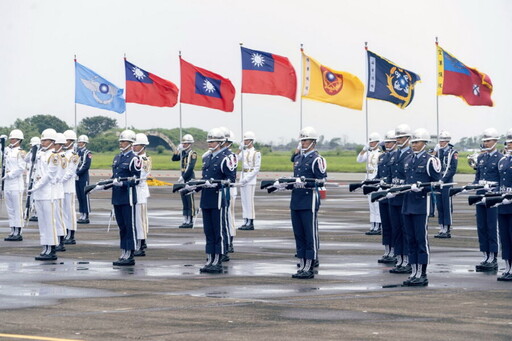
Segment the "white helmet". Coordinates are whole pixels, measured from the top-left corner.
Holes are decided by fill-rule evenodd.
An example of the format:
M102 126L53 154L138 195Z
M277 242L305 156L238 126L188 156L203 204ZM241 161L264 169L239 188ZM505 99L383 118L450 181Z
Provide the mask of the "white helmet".
M40 145L40 138L36 136L34 137L32 137L30 141L30 146L39 145Z
M369 138L368 142L380 142L381 139L380 134L376 133L378 132L374 132L369 135Z
M484 130L482 134L481 141L498 140L499 140L499 135L498 131L494 128L488 128Z
M41 134L41 140L51 140L55 141L56 139L57 132L53 129L51 128L47 128L49 129L45 129Z
M60 144L65 145L67 143L65 135L62 133L57 133L56 136L55 140L55 144Z
M15 139L22 140L24 139L24 135L22 131L18 129L15 129L10 132L9 139Z
M67 130L63 133L66 138L66 140L73 140L73 141L77 140L77 138L76 133L72 130Z
M506 134L506 141L504 142L508 143L512 142L512 128L508 130Z
M250 131L246 131L243 136L243 139L246 140L253 140L253 143L255 139L255 135L254 132Z
M124 130L119 136L119 141L126 141L134 143L133 142L135 141L136 135L132 130Z
M230 143L233 143L235 138L234 132L230 130L228 135L226 135L226 141Z
M194 143L194 139L192 135L190 134L185 134L182 138L181 143L187 143L191 144Z
M438 140L438 141L442 142L441 141L449 142L451 139L451 135L448 131L444 130L440 132Z
M207 142L224 142L226 138L225 139L225 135L222 129L220 128L214 128L210 130L207 135Z
M230 133L231 131L226 127L222 126L218 128L221 130L225 137L224 141L227 141L228 137L229 139Z
M87 135L81 135L78 137L78 141L77 142L89 143L89 139Z
M133 145L149 145L148 137L143 133L137 133L135 139L135 140L133 143Z
M411 135L411 128L406 124L399 124L395 129L395 136L396 138L405 137L410 137Z
M385 135L383 142L396 142L395 134L395 130L389 130Z
M307 140L315 140L315 142L318 138L318 135L315 129L311 127L304 127L299 133L299 139L300 141Z
M418 128L420 129L416 129L412 135L411 141L409 142L418 142L422 141L426 143L428 143L430 140L430 136L429 132L426 129L422 128Z

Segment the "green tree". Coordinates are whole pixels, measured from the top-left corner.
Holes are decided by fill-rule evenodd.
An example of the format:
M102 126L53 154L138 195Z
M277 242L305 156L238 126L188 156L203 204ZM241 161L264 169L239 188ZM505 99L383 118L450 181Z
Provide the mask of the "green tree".
M78 128L79 134L85 134L91 137L95 137L102 133L111 129L117 128L117 120L102 116L92 116L94 117L85 118L80 122Z

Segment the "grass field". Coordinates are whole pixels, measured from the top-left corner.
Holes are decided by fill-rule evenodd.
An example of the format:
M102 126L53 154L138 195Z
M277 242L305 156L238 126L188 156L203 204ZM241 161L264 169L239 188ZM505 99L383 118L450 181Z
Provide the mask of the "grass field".
M356 162L356 151L329 151L320 153L326 158L328 172L341 172L350 173L365 172L365 165ZM272 152L262 156L262 171L292 171L292 164L290 161L291 152ZM162 154L148 153L151 156L153 165L152 169L157 170L179 170L179 162L171 162L171 154L167 151ZM107 169L111 168L113 158L116 153L93 153L92 169ZM469 153L460 153L459 158L458 173L474 173L474 170L468 165L466 157ZM200 159L195 169L200 170ZM204 151L197 151L198 155L202 155Z

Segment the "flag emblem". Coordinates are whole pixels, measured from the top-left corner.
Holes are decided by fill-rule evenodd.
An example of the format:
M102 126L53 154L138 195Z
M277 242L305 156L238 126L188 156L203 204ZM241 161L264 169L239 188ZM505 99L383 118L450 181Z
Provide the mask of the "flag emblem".
M411 74L406 70L394 66L390 69L389 74L386 74L387 82L387 87L390 91L390 95L404 102L404 108L408 105L412 99L412 93L409 86L412 80Z
M106 105L111 103L117 95L119 89L114 86L109 86L108 84L99 82L94 80L83 79L81 78L80 80L87 89L91 91L94 99L100 104Z
M258 53L253 53L251 57L251 62L254 66L258 67L262 67L265 63L265 57Z
M321 69L324 89L327 94L332 96L338 94L342 90L343 86L343 75L335 73L331 71L322 65L320 67Z

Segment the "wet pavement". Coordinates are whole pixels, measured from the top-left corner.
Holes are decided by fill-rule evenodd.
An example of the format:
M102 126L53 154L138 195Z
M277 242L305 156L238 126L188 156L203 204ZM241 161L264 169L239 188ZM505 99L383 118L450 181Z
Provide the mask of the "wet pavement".
M204 261L204 239L200 215L194 229L178 229L181 219L181 200L167 187L152 187L149 204L150 234L147 256L138 258L134 267L114 267L111 262L119 256L116 222L107 230L110 214L109 193L93 193L91 224L78 226L77 245L69 245L56 262L38 262L33 259L40 251L37 228L33 221L24 231L24 241L16 243L0 241L0 340L26 336L46 337L52 339L100 340L251 339L338 339L348 340L411 339L470 339L509 340L512 328L512 283L496 282L497 273L476 273L473 266L481 261L474 224L474 208L467 205L466 196L456 197L453 238L449 240L433 239L438 230L435 218L430 218L431 263L428 268L430 284L424 288L403 287L401 283L408 275L389 274L389 266L376 263L383 252L379 236L364 236L368 226L367 200L361 193L349 193L346 184L354 175L337 174L334 181L341 186L330 186L318 217L321 240L320 265L313 280L295 280L289 276L296 271L293 235L289 219L289 193L268 194L257 190L256 199L257 217L254 231L238 231L231 261L224 263L224 274L200 274L199 269ZM5 206L0 209L0 235L8 234ZM240 202L236 201L237 218L240 218ZM174 178L159 178L170 182ZM505 265L500 260L500 272Z

